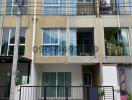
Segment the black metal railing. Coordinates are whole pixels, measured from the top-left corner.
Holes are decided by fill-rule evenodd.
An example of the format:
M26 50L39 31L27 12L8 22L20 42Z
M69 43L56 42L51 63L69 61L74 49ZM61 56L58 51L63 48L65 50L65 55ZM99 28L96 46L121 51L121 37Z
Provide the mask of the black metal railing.
M71 57L72 55L77 56L94 56L96 52L96 47L94 45L90 44L77 44L76 46L72 45L70 47L70 51Z
M65 15L72 16L79 16L92 15L96 15L99 8L100 13L99 11L100 16L101 15L117 15L117 14L121 15L132 14L132 2L128 2L130 3L126 6L124 3L118 3L117 0L112 0L108 3L104 0L100 0L102 1L98 4L94 2L80 3L61 3L61 2L58 4L43 4L43 2L37 2L37 8L36 13L37 15L52 16L67 16ZM0 11L0 15L16 15L18 7L15 5L10 5L13 3L9 2L1 2L0 4L2 8L4 8ZM27 2L22 8L22 15L34 15L34 2ZM3 9L5 9L7 10L3 11Z
M21 86L20 89L20 95L19 100L100 100L98 99L103 100L115 100L114 97L114 87L112 86Z
M10 91L10 87L8 86L0 86L0 100L9 100Z

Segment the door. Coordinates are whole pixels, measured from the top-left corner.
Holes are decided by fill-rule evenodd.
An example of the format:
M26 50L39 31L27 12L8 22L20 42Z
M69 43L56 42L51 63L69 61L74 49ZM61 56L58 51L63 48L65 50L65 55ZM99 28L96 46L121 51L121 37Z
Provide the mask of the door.
M93 87L92 84L92 72L87 72L85 73L84 74L84 84L86 87L84 90L85 95L84 95L86 99L87 100L99 100L98 95L98 87Z
M92 84L92 73L90 72L86 72L83 74L83 78L84 92L84 97L85 99L83 100L89 100L89 90Z

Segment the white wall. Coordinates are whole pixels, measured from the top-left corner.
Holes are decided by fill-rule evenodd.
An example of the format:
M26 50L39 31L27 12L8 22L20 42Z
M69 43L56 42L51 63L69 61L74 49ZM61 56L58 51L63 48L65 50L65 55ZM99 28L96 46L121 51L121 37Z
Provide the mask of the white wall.
M117 70L116 65L106 65L108 66L105 65L103 66L102 67L102 74L103 84L101 85L106 86L117 86L118 84L117 74Z
M32 77L35 82L35 84L39 85L40 86L42 86L42 72L71 72L72 81L72 85L76 86L74 85L78 86L82 85L83 81L82 83L82 66L78 64L47 64L39 65L35 64L34 69L35 69L33 74L34 74L34 77ZM43 98L41 95L42 89L41 87L39 88L40 87L35 88L29 87L27 91L27 88L22 88L22 94L20 94L24 96L20 98L22 99L20 100L29 100L29 98L33 100L37 100ZM73 88L75 89L71 89L71 97L69 98L73 99L73 98L75 99L76 98L80 99L78 98L82 99L83 97L83 89L81 88ZM31 84L29 86L33 84L31 82Z
M102 65L101 69L102 71L102 85L105 86L114 86L115 93L114 91L115 96L115 100L120 100L120 95L118 83L118 79L117 76L118 78L117 74L118 70L117 72L117 66L115 65Z
M71 72L71 73L72 77L71 75L72 81L72 85L77 85L78 86L82 85L83 81L82 83L82 66L78 64L49 64L45 65L41 65L40 70L39 77L40 75L39 84L40 85L42 85L42 72Z

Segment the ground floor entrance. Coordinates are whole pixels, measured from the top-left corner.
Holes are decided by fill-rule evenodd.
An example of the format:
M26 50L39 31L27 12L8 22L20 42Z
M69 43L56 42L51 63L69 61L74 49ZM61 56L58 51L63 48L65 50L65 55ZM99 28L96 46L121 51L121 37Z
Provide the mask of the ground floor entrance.
M92 65L85 64L87 65L79 64L38 64L40 65L36 65L34 80L36 80L35 86L22 86L20 90L21 90L21 100L99 100L104 94L103 95L103 90L105 89L109 91L109 94L104 95L106 96L111 96L111 98L113 98L113 86L101 86L101 81L100 83L101 78L100 73L100 65L98 64L90 64ZM114 99L110 99L112 100ZM26 98L28 99L25 99Z

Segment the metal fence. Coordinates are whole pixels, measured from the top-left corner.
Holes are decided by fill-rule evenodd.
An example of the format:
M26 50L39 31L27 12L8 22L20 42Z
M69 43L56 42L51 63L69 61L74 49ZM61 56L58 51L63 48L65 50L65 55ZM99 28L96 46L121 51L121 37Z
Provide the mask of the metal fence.
M10 91L10 87L6 86L0 86L0 100L9 100Z
M37 15L50 16L80 16L97 15L97 14L104 15L115 15L119 14L120 15L124 15L128 14L131 15L132 13L132 2L129 2L129 5L127 6L123 3L117 3L116 0L111 0L111 2L110 3L104 2L99 2L98 4L94 2L80 3L81 2L75 3L74 2L68 3L60 3L54 6L54 4L43 4L43 2L37 2L37 8L36 13ZM4 3L0 3L0 4L4 10L0 10L0 15L5 15L9 16L12 15L16 15L17 9L18 9L17 6L11 5L11 2L2 2ZM22 8L22 15L33 15L34 13L34 2L27 2ZM99 11L99 12L96 11L100 10ZM104 1L106 0L101 0Z
M20 89L20 96L19 100L115 100L114 97L114 90L113 86L21 86Z

